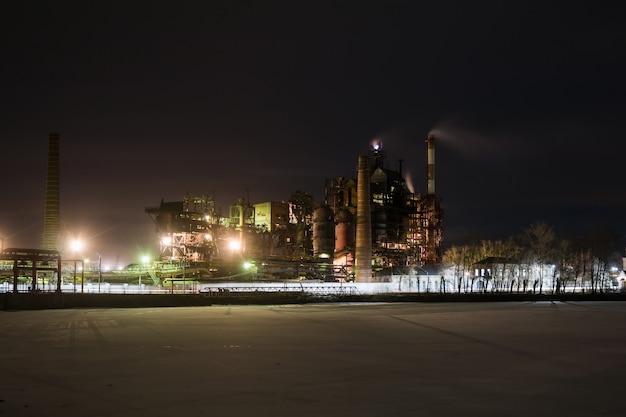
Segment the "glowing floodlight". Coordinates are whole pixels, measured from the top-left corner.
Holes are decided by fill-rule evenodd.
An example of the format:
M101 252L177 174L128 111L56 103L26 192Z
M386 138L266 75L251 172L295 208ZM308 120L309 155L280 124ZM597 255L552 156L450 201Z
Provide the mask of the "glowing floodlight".
M71 242L70 246L72 251L74 252L78 252L82 250L84 246L83 242L81 240L75 239Z
M240 242L236 240L231 240L229 243L229 248L233 251L239 251L241 248Z

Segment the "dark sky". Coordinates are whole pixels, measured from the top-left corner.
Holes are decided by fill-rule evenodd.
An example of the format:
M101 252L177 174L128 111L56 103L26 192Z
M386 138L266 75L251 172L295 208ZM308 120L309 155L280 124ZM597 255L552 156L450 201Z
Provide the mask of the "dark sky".
M445 210L444 244L462 243L465 237L477 235L493 239L518 234L533 221L544 220L558 229L580 230L601 221L626 235L626 195L622 184L626 131L626 20L623 6L609 6L613 2L451 2L385 1L285 2L259 1L76 1L18 1L0 7L0 134L2 138L0 233L7 247L40 247L42 234L48 133L58 131L61 136L61 205L63 233L88 239L89 250L132 263L154 242L154 227L144 207L182 199L185 194L213 194L224 211L240 197L249 196L252 203L287 199L297 189L322 199L324 179L339 176L356 177L357 156L368 152L372 139L382 139L392 169L400 157L415 191L426 191L426 135L437 134L436 186Z

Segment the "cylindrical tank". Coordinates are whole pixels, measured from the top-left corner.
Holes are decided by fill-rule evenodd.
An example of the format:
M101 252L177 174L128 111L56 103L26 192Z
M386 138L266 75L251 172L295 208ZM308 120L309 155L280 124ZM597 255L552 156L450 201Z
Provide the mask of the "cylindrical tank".
M338 209L335 219L335 250L339 251L344 249L348 246L353 246L355 239L355 233L354 216L347 208Z
M334 216L332 209L327 206L320 206L314 210L313 217L313 250L314 256L320 258L331 259L334 253L335 239Z

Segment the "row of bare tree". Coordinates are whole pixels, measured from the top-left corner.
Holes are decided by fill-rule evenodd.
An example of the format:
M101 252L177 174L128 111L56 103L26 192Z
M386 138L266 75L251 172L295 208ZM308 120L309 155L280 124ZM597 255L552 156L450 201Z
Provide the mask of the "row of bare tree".
M617 273L623 271L621 254L613 250L618 237L605 228L599 227L591 228L581 236L562 237L557 235L552 227L544 222L534 222L521 235L503 240L481 240L476 243L450 247L444 254L443 259L444 267L452 272L455 287L458 292L489 291L545 292L584 291L599 292L617 289ZM477 289L476 282L481 282Z

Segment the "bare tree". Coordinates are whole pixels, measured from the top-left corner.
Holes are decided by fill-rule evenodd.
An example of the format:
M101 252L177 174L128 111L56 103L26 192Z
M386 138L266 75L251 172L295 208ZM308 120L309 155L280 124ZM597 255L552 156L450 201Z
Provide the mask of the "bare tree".
M476 247L467 245L461 246L451 246L444 254L443 259L445 265L454 271L455 281L455 285L459 293L464 290L467 291L468 284L467 277L470 277L471 281L470 289L473 285L475 277L473 271L471 271L472 266L479 260L479 252Z
M539 273L539 293L542 293L545 270L545 266L551 262L554 252L555 234L553 228L544 222L534 222L525 230L525 236L529 244L530 258L537 264ZM535 281L533 290L535 289L537 282Z
M571 276L571 269L572 271L571 262L572 261L571 254L571 244L568 240L562 239L557 241L555 248L555 258L556 262L553 271L553 292L557 293L564 292L565 287Z

